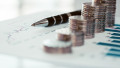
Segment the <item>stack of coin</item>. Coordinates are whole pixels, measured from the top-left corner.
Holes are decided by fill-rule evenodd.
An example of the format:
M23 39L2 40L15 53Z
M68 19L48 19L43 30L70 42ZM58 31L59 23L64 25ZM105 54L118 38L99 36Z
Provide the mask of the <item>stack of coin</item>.
M95 7L95 11L94 15L95 19L95 33L100 33L105 31L105 24L106 10L106 5L104 4L100 4L102 5L96 5Z
M86 2L82 4L82 17L83 15L84 19L88 19L92 17L93 19L94 17L94 8L95 7L91 6L92 2Z
M105 31L105 19L96 19L95 22L95 31L96 33L100 33Z
M71 33L69 29L70 28L64 28L56 30L57 35L57 39L45 40L43 44L44 46L44 51L48 53L56 53L60 54L71 53L72 52L71 49L72 44L71 41Z
M85 34L85 39L91 39L95 37L95 23L94 18L89 18L91 19L85 20L87 24L86 31L84 34Z
M81 19L81 16L72 16L70 17L69 18L69 27L71 31L75 31L82 30L84 25L86 24L83 25L81 22L83 22L79 19Z
M110 6L116 6L116 0L103 0L106 2L104 3Z
M80 30L84 32L85 39L89 39L94 38L94 31L95 27L94 18L90 18L86 20L86 18L85 20L83 16L71 16L70 18L69 16L70 29L72 32L79 31Z
M105 4L105 0L102 0L102 4Z
M115 23L115 19L116 7L116 0L105 0L105 4L107 5L106 8L106 21L105 24L106 22L106 27L113 27Z
M95 9L93 5L92 7L92 2L86 2L82 4L82 20L84 20L86 24L86 32L83 34L85 34L85 38L88 39L94 38L95 22L94 13Z
M92 2L93 6L100 5L103 3L103 0L92 0Z
M71 53L72 51L71 46L71 42L65 42L54 39L50 40L45 40L43 43L44 47L44 51L47 53L56 54L62 54Z
M79 30L77 31L73 31L71 35L72 46L80 46L84 45L84 35L83 31Z
M65 41L66 42L71 40L71 33L69 29L70 28L64 28L56 30L58 40L63 41Z

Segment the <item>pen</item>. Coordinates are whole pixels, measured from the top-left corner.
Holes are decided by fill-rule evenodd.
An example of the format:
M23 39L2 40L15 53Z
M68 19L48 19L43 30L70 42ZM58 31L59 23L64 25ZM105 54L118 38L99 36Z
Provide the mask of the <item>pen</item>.
M81 15L81 10L79 10L71 12L58 15L46 18L36 22L31 25L31 26L35 26L39 25L40 26L47 27L60 24L65 23L67 23L69 18L69 16L80 15Z

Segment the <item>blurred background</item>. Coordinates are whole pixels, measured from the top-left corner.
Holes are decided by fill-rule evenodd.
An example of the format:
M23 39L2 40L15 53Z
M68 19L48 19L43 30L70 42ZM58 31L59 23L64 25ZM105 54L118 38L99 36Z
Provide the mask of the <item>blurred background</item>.
M33 14L39 12L51 10L58 11L67 12L80 9L83 2L89 2L93 0L0 0L0 21L11 19L16 17L26 15ZM10 56L2 54L0 54L0 68L41 68L39 67L48 68L66 68L68 67L63 67L56 65L51 64L38 61L34 60L27 59L23 59L18 57ZM120 0L117 0L117 10L116 16L120 16L119 10L120 12L120 8L118 8L120 6L119 2L120 4Z
M81 4L84 2L93 1L91 0L0 0L0 21L9 19L17 17L22 15L26 15L38 12L49 10L53 10L57 11L55 10L61 11L65 11L63 12L69 11L76 10L81 8ZM117 13L120 9L118 8L117 8ZM117 0L118 2L116 3L120 3L120 2L119 0ZM119 16L120 16L120 14L116 14ZM119 4L117 5L120 6Z

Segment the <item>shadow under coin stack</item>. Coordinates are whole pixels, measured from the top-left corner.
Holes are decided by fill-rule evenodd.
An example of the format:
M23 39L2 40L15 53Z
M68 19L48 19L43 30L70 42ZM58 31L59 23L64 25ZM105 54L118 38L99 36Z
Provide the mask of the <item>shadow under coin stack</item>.
M105 22L106 18L105 20L106 14L106 5L102 3L102 0L93 0L92 4L95 8L94 16L95 20L95 33L101 33L105 31Z
M106 20L105 24L106 22L106 27L110 27L110 28L114 26L115 22L115 18L116 8L116 0L104 0L106 5L107 5L106 8Z
M71 36L69 30L64 28L65 29L60 29L56 31L58 33L57 38L58 39L45 40L43 44L44 46L44 51L48 53L62 54L71 53L72 52L71 48L71 44L72 46L70 39L71 41Z
M84 45L84 33L86 30L86 22L85 24L83 20L79 20L82 19L80 17L82 16L72 16L70 17L69 18L69 27L71 32L71 36L72 46L80 46Z
M92 6L92 2L85 2L87 3L83 3L82 6L82 13L81 20L84 20L86 24L86 32L84 33L85 35L85 39L89 39L94 38L95 32L95 25L94 12L94 7Z

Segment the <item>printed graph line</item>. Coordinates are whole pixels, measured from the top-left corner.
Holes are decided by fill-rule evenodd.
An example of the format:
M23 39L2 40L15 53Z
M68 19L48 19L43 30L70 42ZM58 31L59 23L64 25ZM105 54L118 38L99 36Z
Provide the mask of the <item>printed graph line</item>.
M7 40L9 44L10 42L10 40L15 40L14 36L13 38L14 34L20 33L20 32L29 30L30 29L22 26L21 27L12 31L8 33L7 34Z

